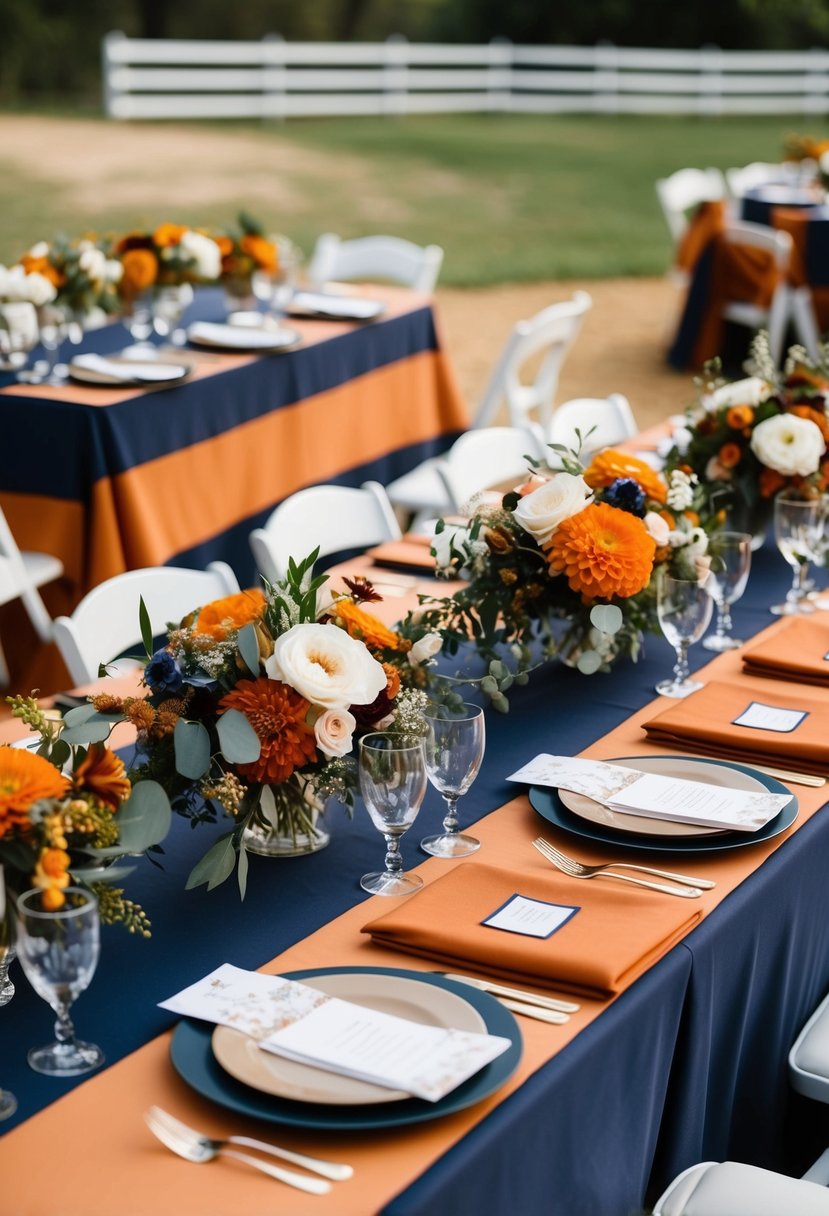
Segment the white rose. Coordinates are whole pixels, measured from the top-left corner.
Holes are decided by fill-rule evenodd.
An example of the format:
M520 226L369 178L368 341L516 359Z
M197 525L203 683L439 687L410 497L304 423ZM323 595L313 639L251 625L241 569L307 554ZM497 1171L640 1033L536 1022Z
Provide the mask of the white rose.
M654 512L647 512L643 521L648 532L658 547L668 544L671 530L666 520L661 516Z
M784 476L808 476L817 471L826 446L819 427L812 421L789 414L779 414L759 423L754 429L750 445L754 454L762 464Z
M314 723L315 736L318 748L328 757L340 757L345 755L352 749L352 736L357 724L355 717L346 709L326 709Z
M442 635L436 632L430 632L423 636L414 643L408 653L408 661L411 666L417 667L429 660L441 650L443 642Z
M105 282L114 284L120 281L123 275L123 265L119 259L106 259L104 269L104 278Z
M47 257L50 251L50 244L46 241L41 241L32 246L29 251L29 256L36 258Z
M766 381L758 377L749 377L720 387L703 399L703 403L708 413L726 406L739 405L756 406L771 394L771 387Z
M342 709L350 706L371 704L386 687L387 677L382 665L372 657L366 647L337 626L307 623L295 625L275 641L273 653L264 665L269 677L287 683L313 704L327 708Z
M199 278L207 280L217 279L221 271L221 253L217 243L205 235L189 230L182 235L180 242L180 249L184 259L193 261L195 272Z
M26 294L24 298L37 307L50 303L56 298L57 290L53 283L41 274L35 272L26 276L25 290Z
M104 280L107 260L103 252L95 247L91 247L84 250L80 255L78 262L79 268L94 282L100 282Z
M541 545L549 540L561 522L581 511L593 493L582 477L564 472L555 474L542 486L523 497L513 511L513 515L519 525Z

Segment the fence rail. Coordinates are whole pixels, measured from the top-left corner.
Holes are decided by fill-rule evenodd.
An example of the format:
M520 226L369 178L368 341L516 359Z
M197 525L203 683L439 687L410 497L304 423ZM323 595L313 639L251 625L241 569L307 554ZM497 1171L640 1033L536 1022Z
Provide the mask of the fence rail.
M397 115L442 112L724 114L788 114L821 115L829 113L829 51L763 52L621 48L605 43L594 47L518 46L499 39L485 45L413 44L398 36L381 43L290 43L275 35L257 42L140 40L111 32L102 44L105 108L114 119L275 118L340 115Z

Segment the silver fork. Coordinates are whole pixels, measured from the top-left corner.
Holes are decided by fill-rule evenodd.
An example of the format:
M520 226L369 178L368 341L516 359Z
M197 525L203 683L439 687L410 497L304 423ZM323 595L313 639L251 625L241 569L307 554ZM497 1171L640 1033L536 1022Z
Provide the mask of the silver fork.
M677 887L660 884L618 873L616 863L592 866L586 865L566 856L542 838L538 838L531 843L551 863L568 876L581 879L608 877L664 893L687 898L698 898L702 893L702 886L709 890L714 884L707 880L699 880L699 886L689 885L689 880L686 876L679 877L669 872L656 871L626 863L618 863L618 867L633 869L647 873L655 873L662 877L676 880L685 885Z
M312 1194L324 1194L331 1191L331 1183L322 1179L312 1178L263 1161L257 1158L224 1146L225 1142L213 1142L183 1125L184 1134L176 1127L178 1121L155 1107L151 1107L144 1114L145 1122L152 1133L171 1151L189 1161L200 1164L208 1162L220 1156L236 1160L288 1185Z

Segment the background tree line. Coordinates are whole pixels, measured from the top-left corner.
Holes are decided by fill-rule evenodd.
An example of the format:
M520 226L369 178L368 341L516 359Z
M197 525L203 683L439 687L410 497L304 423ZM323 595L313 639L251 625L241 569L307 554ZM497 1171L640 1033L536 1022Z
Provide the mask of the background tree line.
M82 0L0 0L0 103L7 105L48 104L67 98L79 106L100 105L100 42L106 32L117 28L132 36L161 38L256 39L275 32L290 40L381 40L396 32L416 41L484 42L496 36L531 44L591 44L604 38L620 45L694 47L709 44L738 49L801 49L829 44L829 0L718 0L716 6L705 0L676 5L666 0L592 0L578 5L569 0L315 0L301 5L294 0L247 0L240 6L222 0Z

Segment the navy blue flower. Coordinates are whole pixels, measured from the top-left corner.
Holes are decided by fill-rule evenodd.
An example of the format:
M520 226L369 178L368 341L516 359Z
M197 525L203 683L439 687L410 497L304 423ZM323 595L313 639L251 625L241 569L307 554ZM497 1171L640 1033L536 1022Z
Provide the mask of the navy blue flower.
M604 495L604 500L608 505L623 510L640 517L644 517L646 510L646 495L637 481L629 477L615 479L607 488Z
M183 681L182 674L173 656L166 649L160 649L154 653L151 659L145 667L144 678L154 694L175 694L181 689Z

